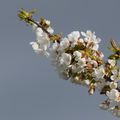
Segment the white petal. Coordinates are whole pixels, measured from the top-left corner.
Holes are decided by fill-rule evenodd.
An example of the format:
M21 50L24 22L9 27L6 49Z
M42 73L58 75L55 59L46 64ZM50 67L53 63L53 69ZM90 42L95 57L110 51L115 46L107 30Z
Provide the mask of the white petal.
M46 30L50 33L53 34L54 32L54 30L50 27Z
M85 37L86 37L86 33L85 32L81 32L81 35Z
M79 31L74 31L69 34L68 35L68 39L72 42L73 42L79 39L80 35Z
M35 31L36 31L37 27L38 28L36 24L33 24L32 26L32 30Z
M43 30L41 28L37 28L36 31L36 36L38 40L39 38L40 37L41 37L43 33Z
M99 47L98 43L97 45L96 43L92 48L92 49L97 51Z
M60 58L60 64L69 65L70 65L71 61L72 58L70 54L64 53L63 52Z
M49 25L50 25L51 22L48 20L46 20L46 24Z
M70 44L68 39L67 38L63 38L60 43L59 49L62 50L63 50L69 47Z
M39 49L39 45L35 42L31 42L30 44L32 45L33 50L38 50Z
M54 43L53 44L51 50L55 51L58 47L58 43L56 42Z
M111 66L115 66L116 62L115 60L109 59L108 58L108 62Z
M106 93L106 94L109 98L110 99L115 101L119 96L120 95L118 91L119 90L113 89L109 92L108 90Z

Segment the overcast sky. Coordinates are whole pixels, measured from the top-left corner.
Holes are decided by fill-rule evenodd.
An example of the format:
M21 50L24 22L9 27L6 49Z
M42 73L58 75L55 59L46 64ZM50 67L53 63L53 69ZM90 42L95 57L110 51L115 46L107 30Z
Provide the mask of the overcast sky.
M40 16L44 17L47 19L51 20L53 26L57 34L58 33L62 32L64 36L71 32L75 30L83 31L90 30L95 31L97 36L101 38L102 40L100 49L104 52L106 56L110 53L107 48L109 45L109 39L112 38L116 39L118 42L120 39L120 0L0 0L0 120L118 120L118 118L114 118L109 112L103 111L98 108L99 104L105 98L97 93L92 96L88 96L87 89L76 85L72 84L68 81L61 80L58 76L56 72L48 60L42 57L37 55L33 52L31 47L28 43L35 40L35 36L31 29L31 27L22 22L18 20L17 13L20 8L24 8L29 10L35 8L37 9L37 13L34 18L38 21Z

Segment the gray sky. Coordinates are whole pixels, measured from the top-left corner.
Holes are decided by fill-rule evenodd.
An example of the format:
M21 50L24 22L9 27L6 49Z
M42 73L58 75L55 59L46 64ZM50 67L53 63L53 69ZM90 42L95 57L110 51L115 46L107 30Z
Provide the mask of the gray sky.
M38 56L33 52L29 42L35 40L35 36L31 29L31 27L27 26L17 18L17 12L21 7L29 10L36 7L37 11L35 18L39 20L39 16L42 16L51 21L56 32L57 33L62 32L66 35L74 30L85 31L89 29L96 32L97 36L102 39L101 46L102 51L107 55L110 53L107 48L109 44L109 40L111 37L119 41L120 37L120 0L0 0L0 38L1 42L0 47L0 108L0 120L112 120L116 120L119 118L114 118L111 114L105 111L100 110L98 106L101 101L104 100L104 97L97 94L89 96L87 92L87 89L82 87L71 84L69 81L60 80L56 72L52 66L49 61L42 57Z

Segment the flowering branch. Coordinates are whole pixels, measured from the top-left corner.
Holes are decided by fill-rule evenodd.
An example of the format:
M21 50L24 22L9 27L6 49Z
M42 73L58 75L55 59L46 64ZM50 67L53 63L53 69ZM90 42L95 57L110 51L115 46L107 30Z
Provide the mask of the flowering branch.
M33 10L29 12L25 11L27 10L21 9L19 12L18 17L22 20L23 20L27 23L33 25L42 29L49 37L50 38L52 38L52 40L58 40L58 42L61 38L61 36L59 35L53 35L46 29L49 28L50 24L49 22L51 21L47 21L43 18L42 17L40 23L38 23L34 20L33 19L32 17L35 12L35 10Z
M33 30L36 34L36 42L31 42L30 45L31 43L33 49L37 54L41 54L50 57L52 62L61 78L66 80L70 80L72 83L84 86L86 86L90 95L94 94L96 90L100 92L100 94L107 96L106 100L101 103L100 106L101 109L107 110L112 112L114 116L119 117L120 117L120 83L119 85L120 77L120 70L118 62L119 59L120 61L120 47L116 44L115 40L110 40L111 46L110 50L111 49L113 53L108 58L108 60L103 60L104 56L104 54L100 51L99 50L99 44L101 40L100 38L96 37L95 32L92 32L89 30L85 32L74 31L67 35L68 36L63 38L60 34L54 34L53 35L54 31L51 26L49 21L43 18L41 18L40 22L36 22L33 18L33 15L35 11L31 11L29 12L23 9L21 9L18 14L18 17L22 20L31 25L32 25Z

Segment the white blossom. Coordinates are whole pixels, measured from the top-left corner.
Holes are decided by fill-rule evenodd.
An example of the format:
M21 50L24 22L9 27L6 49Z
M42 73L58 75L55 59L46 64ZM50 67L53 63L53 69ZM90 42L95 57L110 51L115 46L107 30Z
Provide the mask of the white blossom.
M35 32L36 32L36 39L40 39L43 35L41 34L43 34L43 30L41 28L37 28Z
M37 53L42 54L48 56L49 55L48 50L47 52L49 45L50 47L50 41L48 35L46 33L45 34L41 28L37 28L36 31L36 37L37 41L35 42L33 42L29 43L32 45L33 50Z
M80 61L78 60L81 59L82 55L81 52L77 51L74 51L73 56L74 56L76 61Z
M73 42L78 40L80 36L80 35L79 31L75 31L71 32L69 35L68 33L68 37L69 41Z
M108 110L109 108L109 102L105 101L103 102L99 105L100 108L104 110Z
M99 46L97 43L94 43L93 47L91 48L94 50L98 50Z
M45 31L41 28L40 28L35 24L34 23L32 27L33 31L36 33L36 42L32 42L30 43L33 49L36 53L41 54L48 56L50 55L51 60L53 65L55 66L55 70L57 70L60 77L60 78L68 80L68 79L72 81L73 83L88 87L89 88L88 93L92 94L97 90L101 93L103 89L103 94L104 94L106 94L107 98L107 100L100 104L100 108L106 110L111 110L111 111L115 116L120 117L120 110L115 108L117 105L120 106L120 94L119 90L120 84L119 86L118 82L120 79L120 69L115 67L116 63L116 60L110 59L109 58L107 62L108 68L110 65L110 73L107 72L106 65L105 63L99 63L99 60L103 61L102 60L104 56L104 54L98 50L99 48L99 44L101 40L100 38L96 37L95 32L90 32L92 31L88 30L85 32L81 32L81 36L79 31L74 31L69 34L65 37L61 38L60 41L53 41ZM50 21L46 20L46 25L47 23L48 27L46 30L48 32L52 35L54 31L50 25ZM82 46L85 46L85 50L84 48L80 49L78 48ZM108 88L105 92L105 93L104 92L104 88ZM92 87L91 83L92 84L94 85ZM94 58L95 55L95 60Z
M100 43L101 39L96 37L95 32L92 33L90 30L86 31L86 34L85 32L81 32L82 36L86 37L84 39L86 43L87 41L87 46L89 46L90 44L91 42L92 44L93 45L89 47L91 47L91 49L96 50L98 50L99 46L98 43Z
M103 65L100 66L94 70L94 71L93 75L98 79L99 79L103 78L105 74L105 70Z
M30 46L31 44L33 49L37 54L43 54L41 55L49 56L49 53L43 49L41 49L39 44L36 42L30 42Z
M97 61L93 60L89 59L91 60L88 60L89 63L93 65L95 66L93 67L98 67L98 65Z
M116 101L120 95L120 93L117 91L119 90L113 89L111 91L107 91L106 94L107 95L109 99Z
M53 27L48 27L47 30L51 35L52 33L53 35L54 31L52 28Z
M78 59L77 65L82 67L85 66L86 66L86 59L84 58L80 58L82 59Z
M79 38L78 41L79 42L84 44L85 46L84 41L82 38Z
M109 59L108 58L108 62L111 66L115 66L116 62L115 60Z
M60 43L59 50L63 50L69 47L70 44L68 39L67 38L63 38Z
M37 42L30 42L30 46L31 44L34 51L39 51L39 46Z
M61 57L60 58L60 64L64 65L68 65L66 66L70 65L72 57L71 55L66 53L62 53Z
M74 48L78 41L80 37L80 35L79 31L75 31L71 32L69 35L68 33L68 38L71 43L71 47Z
M84 80L85 85L88 85L86 86L90 85L90 80L86 79L88 80Z
M33 24L32 26L32 30L35 32L38 27L36 24Z
M50 25L51 22L49 20L45 20L46 24L49 25Z
M85 32L81 32L82 36L84 36L86 41L86 42L95 41L93 42L98 43L102 40L101 39L96 37L95 32L91 32L90 30L87 30L85 34Z
M102 60L103 59L104 55L103 53L99 51L99 56Z
M118 117L120 117L120 108L113 107L109 110L112 112L113 116Z
M119 81L120 79L120 70L114 69L112 71L113 76L112 74L111 79L111 80L115 81Z
M56 41L51 45L53 46L49 49L52 51L56 51L58 49L59 45Z

